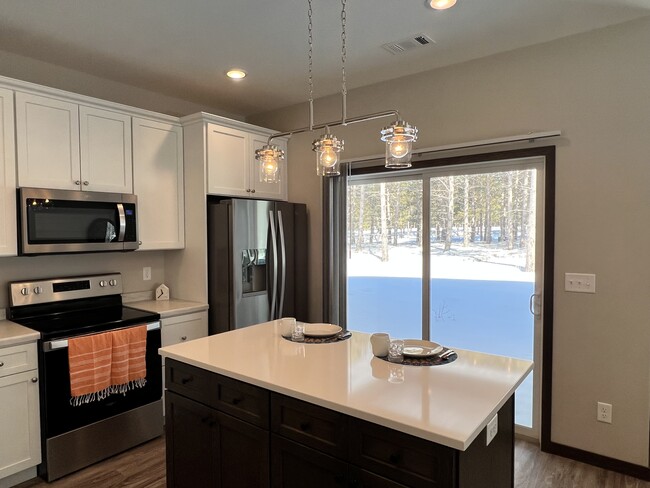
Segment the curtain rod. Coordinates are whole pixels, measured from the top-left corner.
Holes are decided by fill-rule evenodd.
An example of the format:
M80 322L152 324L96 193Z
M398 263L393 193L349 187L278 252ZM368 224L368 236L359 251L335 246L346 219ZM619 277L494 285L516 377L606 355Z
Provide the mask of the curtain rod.
M530 132L525 134L475 141L438 146L413 150L413 156L422 156L435 153L460 149L464 149L525 141L534 142L539 139L551 138L561 136L561 130L552 130L550 131ZM352 164L362 162L384 159L384 154L366 157L354 158L342 161L342 164Z

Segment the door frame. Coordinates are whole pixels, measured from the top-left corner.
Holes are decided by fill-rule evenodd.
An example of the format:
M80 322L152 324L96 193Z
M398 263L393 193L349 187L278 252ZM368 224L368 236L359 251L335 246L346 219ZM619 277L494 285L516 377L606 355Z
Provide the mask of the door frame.
M346 263L344 247L346 237L341 224L345 222L347 205L345 188L348 176L371 176L389 172L393 175L424 172L435 167L451 167L471 164L532 158L539 157L543 158L543 244L543 265L541 367L541 412L538 414L540 443L544 451L551 443L552 388L554 273L556 146L540 146L530 148L506 150L475 154L427 159L413 162L411 168L394 170L379 166L362 166L352 167L351 163L346 164L341 177L323 179L323 276L325 280L323 289L324 309L324 319L345 325L345 289Z

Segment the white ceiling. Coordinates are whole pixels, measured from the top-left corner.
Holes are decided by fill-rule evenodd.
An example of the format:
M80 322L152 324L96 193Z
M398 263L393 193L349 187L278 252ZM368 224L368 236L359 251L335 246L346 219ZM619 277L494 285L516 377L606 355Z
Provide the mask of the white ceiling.
M307 100L307 0L0 0L0 49L199 103L244 116L298 103ZM450 10L434 11L422 0L349 0L347 7L347 80L349 89L607 26L650 14L650 0L461 0ZM340 91L340 0L313 0L314 46L314 93L316 98ZM436 43L401 55L392 55L380 47L384 43L401 40L420 33L428 35ZM232 66L243 67L250 75L244 80L234 83L223 75Z

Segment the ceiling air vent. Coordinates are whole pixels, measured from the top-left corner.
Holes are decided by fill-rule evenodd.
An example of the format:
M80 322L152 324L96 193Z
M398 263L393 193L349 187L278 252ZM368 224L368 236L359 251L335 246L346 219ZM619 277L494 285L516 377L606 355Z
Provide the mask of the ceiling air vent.
M400 54L431 44L436 42L425 34L419 34L410 38L395 42L383 44L382 47L393 54Z

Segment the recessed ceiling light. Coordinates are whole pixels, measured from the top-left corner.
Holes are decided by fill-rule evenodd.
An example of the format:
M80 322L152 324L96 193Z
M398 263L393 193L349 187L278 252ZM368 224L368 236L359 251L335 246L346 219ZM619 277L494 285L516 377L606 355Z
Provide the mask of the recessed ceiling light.
M429 4L433 9L440 10L448 9L456 4L456 0L429 0Z
M229 78L239 80L239 79L243 79L247 75L246 71L243 70L238 68L234 68L229 70L226 74Z

